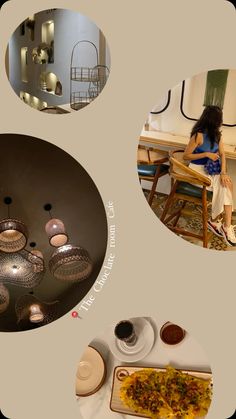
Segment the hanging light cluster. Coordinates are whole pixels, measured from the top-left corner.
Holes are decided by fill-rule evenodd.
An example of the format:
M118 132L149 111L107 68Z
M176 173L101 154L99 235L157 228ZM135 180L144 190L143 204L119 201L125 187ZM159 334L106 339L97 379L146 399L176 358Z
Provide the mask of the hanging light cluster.
M13 200L9 197L5 197L4 202L8 208L8 217L0 221L0 295L1 293L0 302L0 313L6 310L9 304L9 292L4 284L6 283L27 288L31 288L37 286L42 280L45 270L42 254L41 257L25 249L27 243L28 237L27 229L24 223L20 221L10 217L10 206Z
M32 242L30 252L25 248L28 238L28 234L27 229L24 223L16 219L10 218L10 212L9 207L12 202L11 197L5 197L4 202L8 207L8 217L0 221L0 314L7 310L9 303L9 292L4 284L8 283L12 285L28 288L33 288L39 285L45 272L45 267L43 255L41 251L35 248L36 244ZM45 228L49 241L50 245L56 248L49 261L49 270L56 280L71 282L79 282L89 277L92 271L92 262L88 252L82 247L73 245L68 243L69 238L63 222L59 219L52 217L51 213L52 205L47 203L43 208L49 213L50 219L46 224ZM17 314L18 322L28 319L32 323L46 324L53 320L55 316L55 311L51 304L39 301L35 296L26 294L17 300L15 309Z

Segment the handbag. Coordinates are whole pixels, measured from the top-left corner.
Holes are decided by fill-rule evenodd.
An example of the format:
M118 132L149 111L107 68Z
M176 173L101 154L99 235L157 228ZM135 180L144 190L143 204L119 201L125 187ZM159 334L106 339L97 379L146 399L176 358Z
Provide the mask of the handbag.
M204 166L205 171L210 175L216 175L221 173L221 163L220 159L214 161L210 159L209 158L207 162Z

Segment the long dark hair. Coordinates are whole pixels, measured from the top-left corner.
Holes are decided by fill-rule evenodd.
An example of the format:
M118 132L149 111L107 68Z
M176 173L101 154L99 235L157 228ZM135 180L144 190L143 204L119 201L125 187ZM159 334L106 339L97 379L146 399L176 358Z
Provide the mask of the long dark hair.
M219 143L221 136L220 126L222 125L223 119L223 114L221 109L217 106L207 106L204 110L198 121L195 124L192 129L191 133L191 137L195 136L196 139L197 133L204 133L204 132L208 134L211 143L211 147L212 149L215 143Z

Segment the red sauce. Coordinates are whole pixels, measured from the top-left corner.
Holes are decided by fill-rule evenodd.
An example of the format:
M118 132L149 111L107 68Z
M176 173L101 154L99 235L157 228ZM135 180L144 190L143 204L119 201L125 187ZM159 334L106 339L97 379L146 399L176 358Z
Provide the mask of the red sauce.
M173 345L180 343L184 338L186 333L184 329L183 330L180 326L167 322L169 323L164 324L162 328L161 329L160 334L161 338L166 344Z

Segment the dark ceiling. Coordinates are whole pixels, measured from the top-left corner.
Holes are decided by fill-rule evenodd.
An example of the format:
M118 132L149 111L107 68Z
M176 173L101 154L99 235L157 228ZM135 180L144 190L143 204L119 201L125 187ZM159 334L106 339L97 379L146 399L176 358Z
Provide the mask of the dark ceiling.
M236 0L227 0L230 2L236 7Z
M45 141L35 138L22 135L10 134L0 134L1 152L0 177L0 219L7 217L7 208L3 201L6 196L11 196L13 201L10 208L11 216L24 222L28 228L29 236L26 249L30 250L29 242L37 242L37 248L43 252L46 267L46 272L42 281L33 291L35 296L42 301L49 302L59 300L58 318L64 315L83 299L97 278L105 256L107 241L107 221L104 206L100 195L93 181L85 170L76 160L59 148ZM92 275L83 282L76 284L58 281L51 275L48 269L48 260L55 249L49 245L48 238L45 231L45 224L49 219L49 215L43 208L46 203L52 203L52 216L60 219L64 222L69 238L69 243L81 246L88 250L94 265ZM16 320L15 304L18 297L29 293L29 289L5 284L10 293L10 304L6 312L0 315L0 331L22 331L22 324L19 330ZM27 322L23 329L35 328L32 323Z

